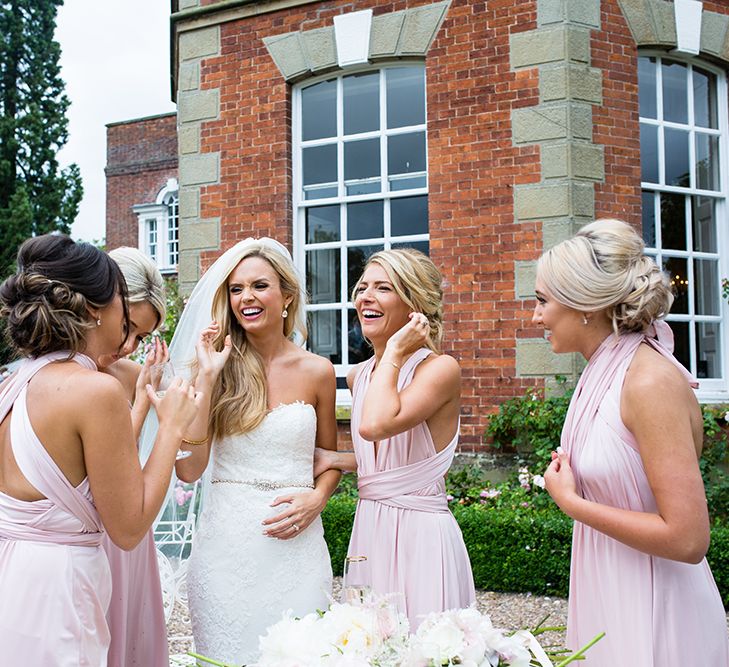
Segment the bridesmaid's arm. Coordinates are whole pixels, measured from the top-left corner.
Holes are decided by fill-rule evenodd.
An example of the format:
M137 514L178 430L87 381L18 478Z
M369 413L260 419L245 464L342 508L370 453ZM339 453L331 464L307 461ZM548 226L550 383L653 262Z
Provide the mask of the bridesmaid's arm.
M573 518L631 547L654 556L690 563L698 563L704 558L709 544L709 520L706 500L695 449L696 421L697 403L683 376L665 359L646 357L646 351L640 349L626 376L621 399L621 415L624 423L636 439L649 484L657 502L657 513L625 510L586 500L577 494L571 469L566 454L556 455L545 474L547 489L563 511Z
M336 377L333 366L328 362L324 362L318 383L319 390L316 407L317 419L316 447L336 453L337 449L336 394ZM341 471L330 469L319 474L315 479L315 490L322 510L338 485L341 477Z

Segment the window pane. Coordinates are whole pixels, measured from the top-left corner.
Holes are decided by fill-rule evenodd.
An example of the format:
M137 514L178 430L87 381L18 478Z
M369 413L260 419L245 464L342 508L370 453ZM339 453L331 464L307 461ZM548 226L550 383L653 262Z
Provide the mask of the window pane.
M661 245L662 249L683 250L687 250L686 233L685 204L685 196L681 195L665 193L660 193L661 239Z
M411 241L413 242L392 243L391 248L412 248L418 250L424 254L429 256L429 241Z
M344 77L343 82L344 124L344 131L346 135L378 130L380 126L379 120L380 114L379 91L379 84L380 76L379 72L363 74L357 74Z
M664 147L665 165L665 184L685 187L689 187L689 133L685 131L668 128L664 128L665 143Z
M641 178L642 182L658 183L658 127L641 123L640 128L641 169Z
M391 231L392 236L399 236L419 234L428 234L428 196L418 196L416 197L409 197L392 199L390 203Z
M387 118L387 128L394 128L425 123L425 72L423 66L414 67L392 68L386 70Z
M348 312L348 338L349 364L356 364L369 358L374 354L373 349L367 342L363 336L358 317L354 309L349 309Z
M639 93L639 116L654 119L657 117L656 92L656 58L639 57L638 61Z
M424 132L398 135L388 137L388 171L389 175L416 173L426 171L426 137Z
M669 324L674 334L674 351L673 353L676 358L687 370L691 370L690 357L689 326L687 322L678 322L672 321L667 323Z
M306 237L306 243L317 243L337 241L340 240L340 205L333 205L331 206L311 207L306 209L305 213Z
M381 250L385 247L381 245L372 245L353 247L347 248L347 256L348 288L347 293L350 297L355 285L363 273L366 262L369 257L376 252Z
M716 79L715 74L693 67L693 76L694 108L695 117L694 122L698 126L714 128L718 128L717 119L716 86Z
M372 238L381 238L384 234L384 203L381 199L377 201L354 203L347 206L347 239L354 240Z
M344 144L344 177L347 188L347 194L354 195L380 191L380 139L370 139L368 140L348 142Z
M716 200L712 198L696 196L692 197L693 247L694 251L707 252L717 252L717 235L715 211L715 206Z
M702 133L696 133L696 168L697 188L707 190L720 190L719 177L719 137L707 135Z
M672 306L670 312L674 314L688 314L688 276L687 263L686 259L680 258L665 258L663 267L670 277L670 281L675 298Z
M307 287L311 304L332 303L340 301L340 249L307 250L306 257L306 265Z
M330 80L302 89L302 137L304 141L336 136L336 80Z
M642 191L642 233L644 242L647 247L656 247L655 214L654 193L650 191Z
M694 306L695 314L700 315L721 315L721 303L719 289L718 260L710 260L696 259L694 262Z
M303 167L303 182L304 186L315 184L327 184L336 183L337 179L337 148L335 144L305 148L302 150Z
M341 343L341 315L339 310L327 310L325 311L308 311L309 344L311 351L327 358L334 364L342 364Z
M395 192L407 190L423 188L427 187L427 175L425 174L414 176L391 176L389 179L389 187L391 192Z
M688 107L687 94L688 90L687 75L688 71L686 65L663 60L662 67L663 115L665 120L681 123L688 123Z
M697 378L714 378L718 379L722 377L721 340L721 323L716 323L701 322L696 324Z

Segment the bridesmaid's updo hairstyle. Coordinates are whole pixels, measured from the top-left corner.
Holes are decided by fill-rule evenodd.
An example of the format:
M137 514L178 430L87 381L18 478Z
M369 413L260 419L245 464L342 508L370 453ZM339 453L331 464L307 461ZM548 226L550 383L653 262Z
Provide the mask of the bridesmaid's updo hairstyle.
M580 229L575 236L560 243L544 253L537 264L537 274L553 298L563 305L585 313L605 310L612 322L615 333L642 332L655 320L666 316L674 299L668 278L650 257L644 256L644 243L638 234L625 222L612 219L600 219Z
M129 247L119 247L109 252L109 256L113 259L120 268L125 279L127 290L127 303L131 305L143 303L149 303L158 315L157 328L164 322L166 314L166 294L164 282L159 270L153 261L137 248Z
M128 327L128 317L126 309L126 287L123 276L118 266L106 253L87 243L75 242L67 236L58 234L47 234L26 240L18 250L16 272L0 284L0 315L5 321L5 332L9 343L20 355L34 357L56 351L82 352L85 347L86 332L97 325L88 310L107 306L119 293L124 301L124 317Z
M430 327L429 339L425 345L435 352L440 353L443 336L443 302L442 275L429 257L420 251L410 248L399 248L380 251L372 255L367 262L365 269L371 264L376 264L382 267L387 274L397 294L413 311L422 313L427 317ZM352 301L355 300L362 277L353 289Z

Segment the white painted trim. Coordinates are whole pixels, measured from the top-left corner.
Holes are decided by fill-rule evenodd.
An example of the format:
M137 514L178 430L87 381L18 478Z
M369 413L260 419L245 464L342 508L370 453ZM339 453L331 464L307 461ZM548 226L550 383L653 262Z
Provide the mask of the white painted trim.
M698 252L691 247L684 250L663 251L660 224L656 230L656 246L649 249L649 254L658 256L659 263L667 257L686 259L692 289L689 292L689 314L695 310L693 283L693 259L712 259L718 262L718 278L729 275L729 228L726 223L727 217L729 189L729 165L725 156L729 154L729 115L726 104L729 94L726 73L719 68L699 59L673 54L669 55L657 51L641 50L639 56L657 58L656 81L658 119L663 116L661 71L661 59L685 63L691 70L687 79L688 118L686 123L673 123L656 119L640 118L640 123L659 127L659 171L663 173L665 158L663 154L662 129L668 127L689 131L691 152L693 156L696 132L717 136L719 140L719 157L720 182L717 191L707 191L696 188L694 159L690 160L691 178L691 187L682 187L651 183L641 183L642 189L654 193L655 217L659 216L658 194L666 193L707 197L716 201L717 252ZM696 395L701 402L708 403L728 400L729 394L729 304L720 297L720 309L717 315L673 314L668 316L668 322L709 323L721 323L723 336L718 340L722 378L700 378ZM717 120L718 129L713 131L695 124L692 80L694 67L716 74ZM696 333L692 325L689 329L689 351L694 374L697 369ZM688 226L690 218L688 210L686 217Z
M320 304L307 305L307 312L328 311L339 311L341 364L334 364L337 377L344 377L352 366L349 362L348 345L348 311L353 307L346 289L348 275L346 261L348 247L379 245L389 249L393 243L424 241L429 241L429 233L391 237L389 205L391 201L401 198L428 194L427 173L425 187L393 191L389 189L387 167L386 140L389 136L419 131L426 132L426 166L427 162L427 106L425 110L425 122L417 125L391 129L386 129L386 70L395 67L412 67L415 63L408 62L353 68L341 73L323 75L294 87L292 98L292 156L293 255L295 263L302 275L306 273L307 252L314 250L340 250L340 292L336 301ZM344 135L343 106L343 78L357 72L373 72L380 71L380 129L355 135ZM359 195L347 195L344 180L343 148L345 141L364 139L380 138L380 177L381 188L379 192ZM302 90L310 86L337 78L337 111L336 136L306 141L301 141L302 123ZM311 146L330 145L337 144L337 197L304 200L302 182L302 150ZM383 201L383 235L376 238L347 240L346 205L365 201ZM305 218L307 208L316 206L340 206L340 240L313 244L306 243L305 234ZM348 390L340 389L337 393L337 405L347 405L350 401ZM427 101L427 79L424 83Z
M371 9L360 11L334 16L334 29L337 52L338 64L340 68L355 65L359 65L368 62L372 19L373 13Z
M691 55L698 55L700 51L702 20L702 2L699 0L674 0L674 11L677 39L677 45L675 52Z

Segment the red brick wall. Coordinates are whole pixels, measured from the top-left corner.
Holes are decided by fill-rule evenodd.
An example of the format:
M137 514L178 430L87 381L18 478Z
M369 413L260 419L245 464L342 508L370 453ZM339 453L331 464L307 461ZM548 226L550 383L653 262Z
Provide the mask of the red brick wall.
M107 125L106 207L106 244L108 249L123 246L138 246L138 218L132 209L133 205L154 203L159 192L166 184L168 179L177 177L178 152L175 113Z
M426 59L431 255L446 277L446 350L460 360L463 371L462 451L478 449L489 415L501 401L520 394L542 381L516 377L515 350L517 339L543 335L530 324L532 303L514 298L514 261L536 260L542 249L541 223L514 223L513 186L540 181L539 147L513 147L510 120L512 108L538 105L538 69L511 72L509 56L509 34L536 29L536 0L454 0ZM220 88L221 111L219 120L202 123L201 150L221 152L221 183L201 190L201 218L221 218L221 240L224 248L249 235L269 235L291 245L291 92L263 44L263 37L330 26L334 15L370 8L377 14L430 4L432 0L361 0L318 2L221 25L221 56L202 61L201 88ZM640 166L636 59L638 51L616 0L602 0L601 29L592 32L592 66L602 68L604 107L593 106L594 142L605 146L606 183L596 184L596 215L621 217L640 225ZM725 2L706 1L704 9L729 13ZM208 265L218 253L205 253L202 265Z
M537 381L515 378L515 338L528 315L522 303L514 298L514 260L535 259L540 249L540 225L514 223L513 184L539 181L539 154L536 148L513 148L509 118L512 107L538 104L537 72L514 73L509 70L509 33L536 28L536 3L505 0L482 2L454 0L426 60L428 95L431 253L448 282L446 301L446 349L460 360L463 370L463 450L473 449L481 442L487 414L503 399L519 394ZM291 199L290 91L263 44L263 37L299 30L330 26L334 15L371 7L376 15L431 3L428 1L361 0L356 2L323 2L221 25L221 56L204 60L201 72L201 88L221 88L221 119L202 124L201 151L221 151L221 184L204 188L201 194L201 218L220 217L223 248L248 235L271 235L290 245L292 236ZM218 253L208 253L202 260L207 265Z

